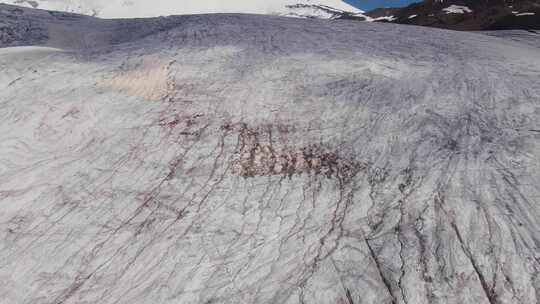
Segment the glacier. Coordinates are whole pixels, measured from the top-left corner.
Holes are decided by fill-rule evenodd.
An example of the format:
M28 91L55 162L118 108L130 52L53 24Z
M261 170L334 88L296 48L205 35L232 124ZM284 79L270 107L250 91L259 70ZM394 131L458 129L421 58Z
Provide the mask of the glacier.
M0 62L0 302L8 304L33 303L315 303L320 304L351 303L537 303L540 299L540 52L537 34L516 32L488 35L399 25L336 20L313 20L245 14L210 14L134 20L108 20L1 5Z

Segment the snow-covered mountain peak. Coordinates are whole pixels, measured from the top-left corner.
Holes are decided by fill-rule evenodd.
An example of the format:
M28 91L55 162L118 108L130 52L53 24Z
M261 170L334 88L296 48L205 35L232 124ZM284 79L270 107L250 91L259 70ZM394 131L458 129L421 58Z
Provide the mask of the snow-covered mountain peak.
M121 18L150 17L170 15L216 13L239 13L270 14L309 18L334 18L344 15L362 16L363 11L340 0L237 0L233 1L213 0L182 1L174 0L156 0L152 1L140 0L15 0L7 0L1 2L29 7L78 13L105 18Z

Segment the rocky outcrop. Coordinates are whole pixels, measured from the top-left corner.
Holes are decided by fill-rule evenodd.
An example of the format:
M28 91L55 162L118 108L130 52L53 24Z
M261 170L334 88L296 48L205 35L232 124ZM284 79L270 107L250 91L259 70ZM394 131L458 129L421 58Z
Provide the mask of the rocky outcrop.
M515 0L511 1L495 0L480 1L466 0L439 1L435 0L428 0L422 2L413 4L404 8L378 9L365 14L373 18L379 18L377 21L426 26L459 30L482 30L523 29L527 30L540 29L540 2L537 0ZM388 18L380 18L384 16Z

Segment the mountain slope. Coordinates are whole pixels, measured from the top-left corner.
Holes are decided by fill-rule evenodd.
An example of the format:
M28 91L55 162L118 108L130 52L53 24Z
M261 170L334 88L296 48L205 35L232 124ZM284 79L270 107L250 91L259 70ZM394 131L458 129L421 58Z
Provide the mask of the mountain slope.
M423 2L414 4L404 8L397 8L377 9L366 14L373 18L385 16L388 17L380 20L397 23L418 25L461 30L490 30L513 29L540 29L540 0L487 0L483 1L471 0L449 0L443 1L431 0L427 0Z
M165 0L146 1L142 0L135 1L113 0L46 0L3 0L4 3L36 8L69 12L83 14L105 18L123 18L148 17L188 14L221 13L244 13L271 14L311 18L333 18L344 15L352 15L361 14L362 11L340 0L275 0L271 1L261 0L238 0L232 1L210 0L187 1Z
M0 48L0 300L1 304L40 303L134 304L159 303L275 304L402 303L488 304L539 303L540 284L540 52L538 48L519 42L527 37L507 39L478 34L399 25L338 20L306 20L273 16L224 14L129 20L103 20L85 16L0 6L2 33L11 33L10 43L34 46Z

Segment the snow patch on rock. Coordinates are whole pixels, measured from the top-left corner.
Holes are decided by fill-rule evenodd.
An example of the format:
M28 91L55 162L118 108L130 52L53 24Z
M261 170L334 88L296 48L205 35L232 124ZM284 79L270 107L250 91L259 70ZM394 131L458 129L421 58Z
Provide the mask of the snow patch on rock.
M517 16L533 16L536 14L533 12L529 12L517 13L518 12L514 13L516 17Z
M453 5L449 6L449 7L442 9L447 14L459 14L470 13L474 12L468 7L467 6Z

